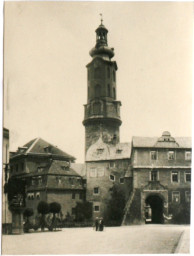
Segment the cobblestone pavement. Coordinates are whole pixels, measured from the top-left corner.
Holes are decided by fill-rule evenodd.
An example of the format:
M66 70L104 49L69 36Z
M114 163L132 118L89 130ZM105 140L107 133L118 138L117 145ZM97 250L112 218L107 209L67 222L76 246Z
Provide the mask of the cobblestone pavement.
M102 232L97 232L90 228L67 228L57 232L41 232L19 235L2 235L2 254L17 254L21 255L34 254L142 254L140 253L148 254L167 253L165 254L174 253L181 253L181 249L185 251L182 253L189 253L189 233L190 227L183 225L141 225L137 226L108 227Z

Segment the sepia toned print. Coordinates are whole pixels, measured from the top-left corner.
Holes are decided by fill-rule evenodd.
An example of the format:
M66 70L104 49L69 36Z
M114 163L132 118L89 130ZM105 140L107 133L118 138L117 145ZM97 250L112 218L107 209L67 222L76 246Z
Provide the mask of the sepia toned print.
M181 2L94 2L4 2L4 112L3 145L2 254L133 254L190 253L191 187L191 161L192 157L191 122L191 91L192 63L191 59L192 41L192 4Z

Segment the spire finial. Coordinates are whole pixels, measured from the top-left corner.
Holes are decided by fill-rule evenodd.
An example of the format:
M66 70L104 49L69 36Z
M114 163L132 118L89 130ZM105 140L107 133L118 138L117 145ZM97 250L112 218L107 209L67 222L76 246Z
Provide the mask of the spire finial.
M100 13L101 19L101 25L104 25L102 24L103 22L103 17L102 13Z

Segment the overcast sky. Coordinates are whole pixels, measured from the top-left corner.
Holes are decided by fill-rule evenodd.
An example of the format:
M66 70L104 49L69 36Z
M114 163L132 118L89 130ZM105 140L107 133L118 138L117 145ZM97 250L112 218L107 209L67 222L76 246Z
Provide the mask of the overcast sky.
M166 130L170 131L172 136L191 136L192 50L192 2L105 2L5 2L4 52L4 69L5 115L4 126L10 129L10 150L15 150L33 138L40 137L52 143L68 153L76 157L78 162L84 162L84 137L85 131L82 123L84 116L84 105L87 99L87 86L86 65L92 60L88 52L95 44L95 30L100 23L99 13L103 13L105 26L109 29L108 40L109 46L115 48L115 58L118 64L117 79L117 99L122 102L121 115L123 123L120 130L121 142L130 142L132 136L161 136L162 132Z

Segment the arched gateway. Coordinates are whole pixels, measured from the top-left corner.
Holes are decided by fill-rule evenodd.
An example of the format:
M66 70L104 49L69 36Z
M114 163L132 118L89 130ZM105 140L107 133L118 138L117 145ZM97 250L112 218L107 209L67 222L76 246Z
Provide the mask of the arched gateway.
M145 201L146 205L145 213L146 217L145 215L146 220L149 220L150 223L161 224L164 222L163 215L163 211L164 211L163 207L163 203L164 203L162 198L158 195L149 195L146 199ZM148 221L145 222L148 223Z

